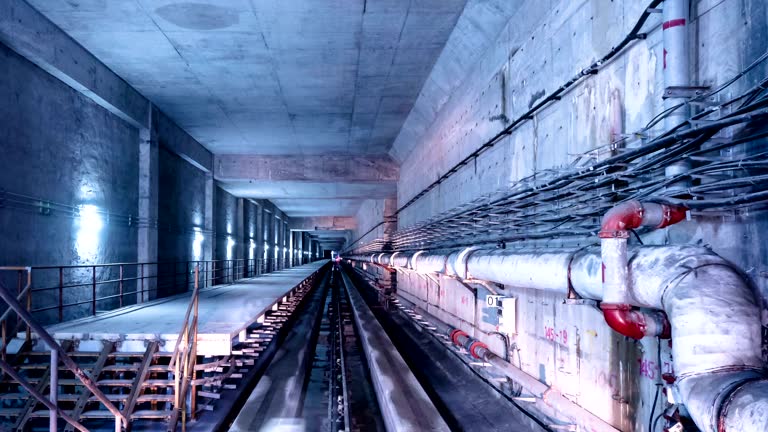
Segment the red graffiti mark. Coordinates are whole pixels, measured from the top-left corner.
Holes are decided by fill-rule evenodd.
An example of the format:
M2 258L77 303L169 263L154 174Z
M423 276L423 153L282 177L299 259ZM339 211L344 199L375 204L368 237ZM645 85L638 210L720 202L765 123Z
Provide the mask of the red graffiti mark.
M655 362L644 359L637 359L640 367L640 375L651 380L655 380L657 375L658 366Z
M567 330L565 329L558 330L552 327L545 327L545 337L547 340L554 341L558 342L564 345L568 343L568 337Z

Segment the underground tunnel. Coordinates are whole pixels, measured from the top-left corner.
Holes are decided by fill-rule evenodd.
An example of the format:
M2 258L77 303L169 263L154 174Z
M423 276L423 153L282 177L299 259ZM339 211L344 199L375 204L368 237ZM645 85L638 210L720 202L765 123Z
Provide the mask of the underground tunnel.
M0 0L0 431L329 432L515 431L526 432L768 432L768 2L748 0Z

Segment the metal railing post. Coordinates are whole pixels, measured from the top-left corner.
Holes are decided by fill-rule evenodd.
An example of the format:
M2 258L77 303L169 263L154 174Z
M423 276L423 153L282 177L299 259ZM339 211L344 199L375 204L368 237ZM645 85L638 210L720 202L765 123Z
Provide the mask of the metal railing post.
M23 289L27 291L26 298L26 311L31 314L32 306L32 296L31 281L32 271L31 267L27 267L27 286ZM28 343L30 343L32 339L32 329L28 324L26 328L25 341Z
M141 294L140 293L141 303L145 302L144 301L144 292L145 288L144 279L144 266L143 262L140 266L140 272L141 280L140 284Z
M92 266L92 309L93 315L96 315L96 266Z
M0 322L2 341L2 348L0 351L0 358L4 361L6 360L7 348L7 333L6 320L2 320L4 321Z
M123 282L124 272L123 265L120 265L119 268L119 307L123 307Z
M58 303L59 301L58 310L58 318L59 322L63 322L63 267L59 267L59 294Z
M50 396L49 400L54 407L58 405L58 352L55 347L50 347ZM57 422L58 418L56 409L49 409L49 426L50 432L57 432L58 430Z

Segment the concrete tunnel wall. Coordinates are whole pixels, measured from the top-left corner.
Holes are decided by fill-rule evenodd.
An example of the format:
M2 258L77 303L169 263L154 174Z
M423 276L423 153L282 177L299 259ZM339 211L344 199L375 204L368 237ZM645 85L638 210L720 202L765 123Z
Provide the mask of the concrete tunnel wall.
M211 175L171 150L180 142L192 139L160 112L152 116L155 122L151 135L157 146L151 171L155 184L150 200L157 218L140 217L139 201L141 169L139 150L142 135L137 128L105 109L0 43L0 74L6 78L0 81L0 100L12 102L0 104L0 115L10 127L1 129L0 147L4 150L0 165L0 265L48 266L139 262L142 251L160 262L248 258L248 232L259 233L253 228L256 204L238 199L214 185L210 194ZM74 319L91 313L91 287L66 289L62 303L86 302L81 305L64 308L63 320ZM58 286L58 270L40 270L33 273L33 287ZM65 271L65 281L82 283L92 278L90 269ZM159 286L172 279L171 272L184 272L184 263L175 267L168 264L159 267ZM56 306L59 297L52 293L34 296L34 308ZM157 232L153 243L142 247L138 239L141 225ZM97 268L98 280L118 279L117 268ZM117 285L98 286L97 297L116 294ZM58 320L56 309L37 314L43 323ZM107 310L118 306L117 299L98 302L98 310ZM17 276L6 273L1 276L3 283L15 289ZM137 269L127 269L125 277L137 276ZM133 291L136 286L126 281L124 291ZM228 256L228 237L236 243ZM243 227L246 215L250 218L248 231ZM138 299L126 297L123 304L131 304ZM160 290L158 296L172 294L167 290ZM263 201L275 211L280 212L273 204ZM146 269L147 276L156 270Z
M634 24L648 2L570 1L525 1L501 23L482 16L480 2L470 2L456 29L473 28L478 23L497 32L454 31L391 152L402 163L398 185L398 208L505 126L489 118L502 113L513 119L610 49ZM644 126L662 109L663 69L661 13L651 18L647 39L637 41L605 67L493 147L398 215L398 228L406 228L531 175L567 166L585 153ZM651 338L635 341L619 335L607 326L600 311L589 306L565 304L561 297L522 287L504 286L500 294L517 298L516 329L512 341L520 350L520 366L529 374L550 385L621 430L646 431L662 374L673 373L669 342ZM692 1L691 46L693 84L717 86L751 63L767 49L768 8L764 2ZM764 277L768 218L765 212L751 212L701 218L644 236L644 244L704 244L745 270L762 294L763 303L768 305L768 284ZM485 342L496 353L503 356L504 346L494 332L498 324L497 310L486 307L485 296L491 293L482 285L472 284L470 289L451 278L437 277L439 284L413 273L396 274L398 293L447 323ZM383 219L383 210L374 218L375 206L362 207L358 219L361 235ZM765 66L738 83L731 96L751 86L766 73ZM390 277L386 270L367 264L368 277L381 282ZM765 140L752 143L749 151L765 150ZM564 246L564 241L551 240L540 247ZM768 326L763 329L764 354L768 343ZM593 238L569 246L582 246L595 242ZM768 309L764 309L763 326L768 325ZM367 235L362 244L372 241Z

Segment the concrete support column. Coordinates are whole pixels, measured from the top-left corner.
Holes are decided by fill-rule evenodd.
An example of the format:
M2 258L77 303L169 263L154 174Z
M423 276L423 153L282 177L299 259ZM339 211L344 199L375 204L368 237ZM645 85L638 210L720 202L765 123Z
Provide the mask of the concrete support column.
M203 287L212 285L213 271L212 273L213 265L211 262L215 255L215 233L214 214L215 192L214 181L212 173L208 172L205 179L205 187L203 232L204 238L202 244L202 259L204 262L201 269L202 274L201 279L204 279Z
M255 239L256 247L254 253L254 257L256 260L256 268L255 270L259 275L262 271L264 260L264 226L263 207L260 205L254 205L254 209L256 217L255 228Z
M270 272L274 270L274 251L275 247L274 234L274 230L273 226L274 222L274 215L265 209L263 213L264 222L265 256L265 271Z
M309 254L309 258L308 262L313 262L315 259L315 257L316 241L312 238L310 236L309 241L309 251L308 249Z
M149 127L140 129L139 134L139 190L138 215L139 219L137 244L138 248L137 261L143 263L156 263L158 259L158 218L159 196L159 151L156 124L156 111L150 106L148 117ZM156 289L157 285L157 266L153 264L145 264L140 271L139 278L143 270L144 281L138 281L145 291L137 294L137 303L157 297Z
M233 264L235 277L240 277L244 275L246 267L243 261L237 261L247 258L247 241L244 241L245 234L244 223L245 211L244 207L245 203L243 198L238 198L236 202L236 212L234 218L234 232L232 233L232 237L235 241L233 253Z
M297 231L296 230L295 235L297 241L296 248L296 259L297 265L302 265L303 263L303 232L301 231Z
M282 258L284 263L284 267L288 268L291 267L290 243L291 241L289 225L286 217L283 222L283 245Z
M276 264L276 269L280 270L285 266L282 259L283 255L284 234L283 225L283 221L281 217L277 217L275 220L275 228L276 252L275 256Z
M289 230L288 231L288 267L292 267L296 264L293 259L294 256L293 251L293 231Z

